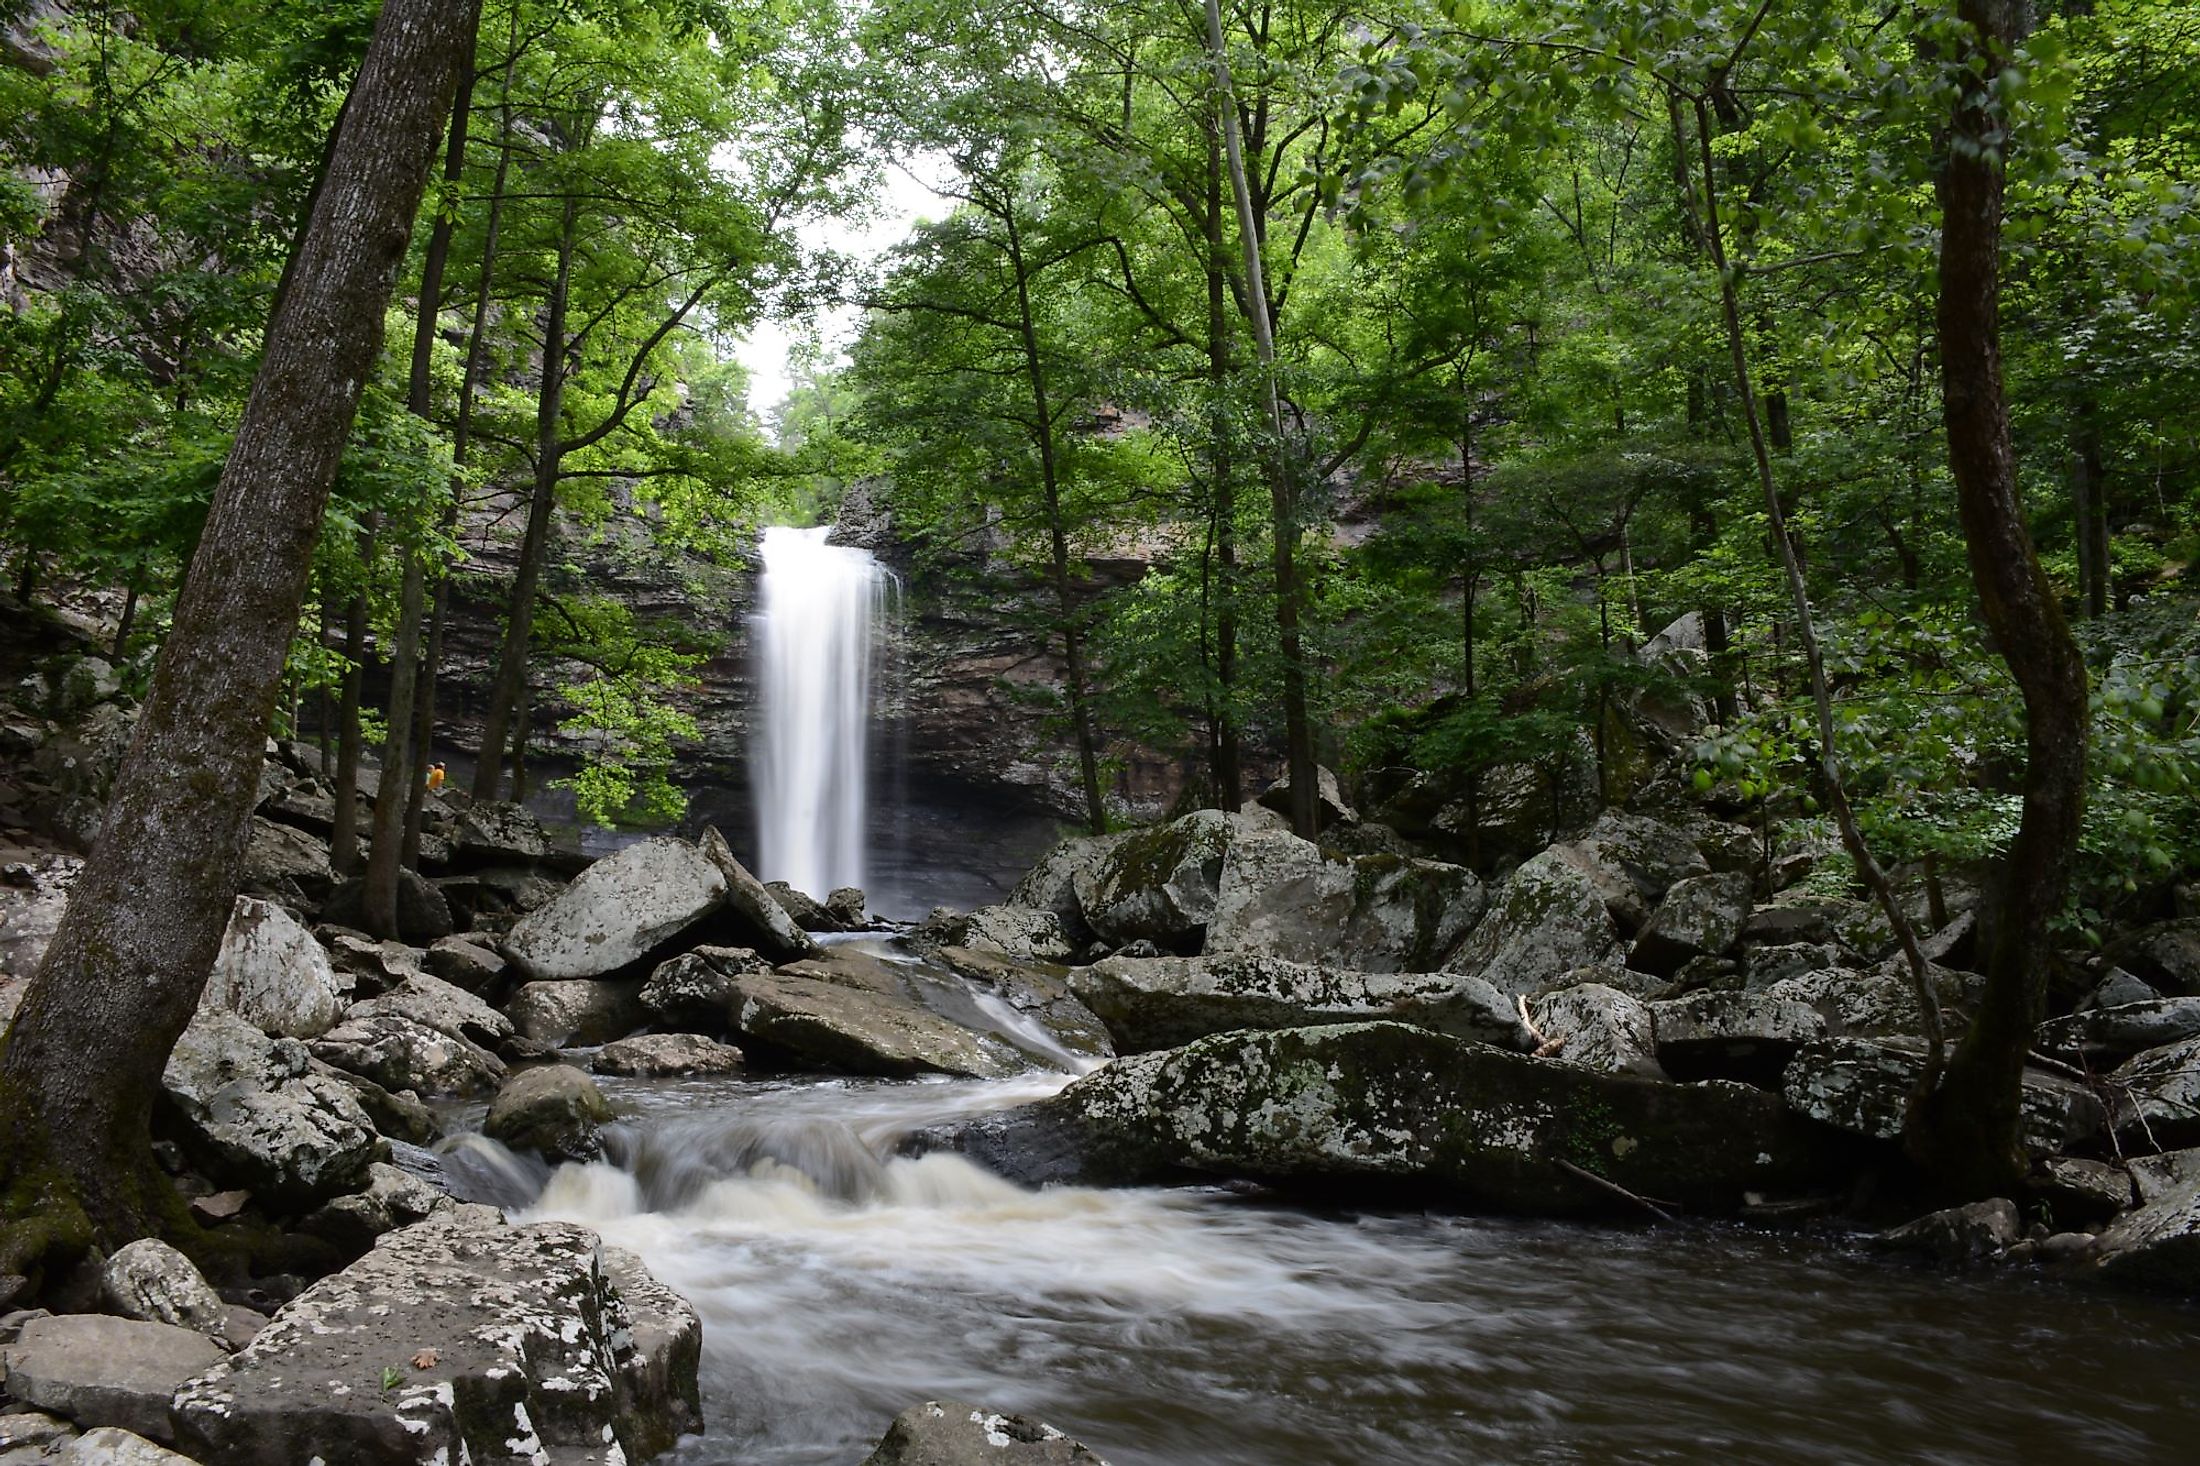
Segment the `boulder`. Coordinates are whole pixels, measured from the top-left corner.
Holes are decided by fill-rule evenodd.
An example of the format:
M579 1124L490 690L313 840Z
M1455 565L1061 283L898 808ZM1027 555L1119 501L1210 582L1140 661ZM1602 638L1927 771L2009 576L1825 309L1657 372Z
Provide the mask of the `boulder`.
M2040 1047L2050 1053L2089 1056L2119 1062L2142 1051L2170 1046L2200 1036L2200 996L2148 1000L2094 1008L2044 1022L2038 1030Z
M765 889L802 931L813 933L821 932L836 933L845 930L844 924L820 901L782 881L765 882Z
M489 945L468 935L449 935L436 940L428 949L425 962L430 973L471 993L481 994L493 990L503 978L508 967L505 959Z
M640 1000L642 981L618 980L529 982L516 991L504 1010L520 1036L539 1043L557 1046L586 1046L608 1042L632 1033L646 1022L648 1015Z
M369 1168L368 1183L363 1190L333 1199L303 1219L300 1228L354 1255L364 1252L379 1236L425 1219L456 1204L440 1190L390 1163L378 1162Z
M864 1461L863 1466L1107 1466L1103 1459L1054 1427L1027 1417L1006 1415L956 1401L934 1401L913 1407L897 1417L875 1451Z
M123 1318L184 1328L218 1339L223 1339L226 1321L225 1305L188 1258L167 1243L145 1237L125 1245L109 1257L100 1274L102 1300L109 1311Z
M1480 974L1506 994L1523 995L1542 990L1570 970L1601 963L1617 951L1619 935L1600 892L1588 877L1556 851L1546 851L1521 864L1497 890L1485 915L1445 967L1449 971Z
M1013 1047L989 1034L980 1034L934 1013L909 997L791 973L764 973L735 976L731 1028L752 1049L780 1055L799 1064L852 1073L897 1076L936 1073L982 1078L1002 1078L1031 1067Z
M1826 1035L1827 1022L1815 1008L1797 1000L1760 993L1706 991L1685 998L1650 1003L1658 1061L1678 1079L1729 1078L1776 1086L1786 1065L1803 1044Z
M1011 893L1006 904L1051 913L1060 919L1066 936L1074 943L1086 944L1095 938L1085 921L1078 893L1081 881L1088 886L1097 881L1099 870L1115 847L1128 838L1131 831L1111 835L1070 837L1053 846L1029 871Z
M1318 767L1317 772L1315 805L1319 830L1327 830L1333 826L1357 823L1360 815L1343 799L1337 775L1328 767ZM1256 805L1288 819L1291 811L1292 789L1289 776L1285 775L1256 798Z
M590 1068L599 1074L645 1078L731 1075L742 1071L745 1059L739 1049L694 1033L638 1035L606 1044L591 1058Z
M0 874L0 1028L8 1022L20 997L21 985L34 975L66 910L72 886L82 868L82 860L66 856L47 856L31 861L9 864Z
M32 1466L36 1463L66 1462L79 1432L62 1418L27 1410L0 1412L0 1466ZM0 1342L14 1343L13 1333Z
M1995 1259L2023 1238L2024 1226L2016 1205L2006 1198L1995 1198L1935 1212L1878 1235L1874 1243L1883 1250L1924 1254L1948 1266Z
M214 1180L237 1182L279 1204L300 1208L352 1189L364 1180L368 1165L387 1150L352 1090L334 1078L311 1072L307 1049L295 1040L271 1039L234 1015L200 1013L180 1036L163 1073L163 1089L189 1144Z
M2187 917L2157 924L2126 934L2110 945L2108 953L2110 961L2167 995L2200 997L2200 918Z
M335 1068L364 1077L391 1093L409 1090L424 1096L472 1097L493 1093L505 1075L504 1061L472 1041L399 1012L359 1013L356 1008L340 1025L313 1043L312 1055Z
M2122 1166L2077 1157L2051 1156L2038 1163L2028 1183L2033 1195L2059 1224L2086 1225L2101 1222L2133 1206L2136 1196L2132 1177Z
M1872 913L1863 903L1834 897L1797 897L1753 909L1742 923L1741 939L1745 945L1831 944L1846 941L1845 933L1867 923Z
M733 855L729 845L715 828L706 828L700 840L700 852L720 874L725 884L725 906L742 943L783 962L819 955L823 949L792 920L763 884Z
M173 1325L90 1314L72 1314L34 1318L5 1352L6 1391L16 1401L67 1419L84 1428L114 1426L156 1441L173 1441L169 1402L179 1388L225 1361L225 1350L205 1333Z
M286 881L309 895L327 891L335 879L328 844L302 830L255 815L251 823L240 882L247 889L279 888Z
M1799 1115L1869 1139L1895 1142L1901 1135L1908 1097L1923 1070L1924 1054L1913 1047L1837 1038L1805 1044L1782 1074L1781 1093ZM2029 1154L2046 1155L2061 1152L2099 1132L2104 1117L2100 1103L2084 1087L2055 1075L2027 1070L2021 1099L2022 1139Z
M1074 951L1064 932L1061 920L1055 913L1008 904L974 909L966 920L960 944L971 949L992 951L1023 960L1043 962L1067 962Z
M997 1028L1011 1043L1070 1072L1086 1072L1095 1061L1114 1057L1115 1049L1106 1025L1074 992L1069 981L1071 970L1057 965L1011 958L995 953L951 946L938 949L933 958L1022 1017L1024 1022Z
M343 1012L350 983L340 979L321 944L280 906L247 897L238 898L200 1003L200 1012L230 1012L272 1035L312 1039L334 1027Z
M2109 1074L2108 1082L2114 1105L2113 1118L2118 1130L2156 1146L2182 1146L2200 1143L2200 1037L2141 1053Z
M852 930L863 927L866 922L866 894L858 887L839 887L827 894L824 903L827 912L840 923L843 929Z
M531 913L554 901L566 888L566 883L548 876L530 867L496 866L481 869L471 874L481 889L511 908L522 913Z
M2111 968L2091 991L2076 1005L2077 1011L2086 1012L2094 1009L2160 1001L2162 994L2130 973L2120 968Z
M1437 968L1479 917L1488 901L1476 876L1464 867L1387 855L1343 856L1281 830L1241 833L1228 847L1203 950L1209 955L1256 955L1330 964L1370 972L1428 972Z
M421 951L394 940L377 940L355 930L323 923L315 934L327 950L340 979L348 978L353 995L358 998L377 996L393 989L407 978L423 971Z
M1713 873L1688 878L1674 884L1642 927L1631 950L1628 965L1668 977L1695 957L1723 955L1733 946L1750 911L1750 882L1747 876L1730 873Z
M1897 957L1869 969L1830 968L1781 980L1763 990L1766 997L1799 1001L1819 1010L1834 1034L1855 1037L1917 1037L1923 1034L1923 1024L1907 960ZM1976 977L1940 968L1929 969L1946 1027L1958 1032Z
M1607 810L1582 834L1552 849L1556 856L1588 879L1623 933L1637 931L1675 882L1709 874L1711 869L1699 847L1686 833L1659 820L1618 810Z
M659 965L639 991L638 1004L655 1021L675 1030L708 1033L724 1032L730 1024L731 1007L737 995L733 979L740 974L769 972L770 964L752 950L744 948L701 946Z
M636 965L727 904L728 884L718 865L694 845L668 836L642 840L594 863L552 901L524 917L507 936L503 950L527 976L538 981L597 979ZM793 925L766 894L761 898L791 931Z
M364 1076L339 1069L316 1058L311 1060L312 1070L341 1084L351 1092L379 1133L394 1140L403 1140L422 1145L430 1143L440 1136L441 1130L433 1113L414 1091L406 1090L392 1092Z
M1391 1022L1212 1036L1180 1049L1119 1059L1048 1100L966 1128L966 1150L993 1164L1018 1158L1017 1130L1040 1137L1022 1156L1044 1158L1053 1173L1018 1178L1150 1183L1189 1171L1286 1183L1402 1185L1460 1205L1560 1214L1624 1211L1632 1206L1614 1187L1703 1211L1733 1210L1749 1192L1787 1190L1814 1183L1826 1172L1818 1142L1772 1094L1732 1084L1678 1085L1591 1071Z
M613 1112L593 1081L582 1070L561 1064L549 1064L514 1074L498 1091L483 1124L483 1134L516 1150L535 1151L550 1161L595 1159L601 1152L599 1128L613 1118Z
M345 1022L387 1015L399 1016L485 1049L491 1049L509 1039L515 1031L512 1020L464 989L427 974L414 974L384 995L355 1004L345 1013Z
M527 866L543 859L550 849L540 820L522 806L508 803L483 803L472 805L460 814L449 835L454 859L472 865L505 866Z
M165 1448L133 1432L109 1426L86 1431L76 1439L62 1459L64 1466L200 1466L190 1458Z
M2187 1293L2200 1293L2200 1180L2158 1194L2110 1225L2098 1235L2092 1266L2097 1275L2120 1282Z
M1601 1073L1631 1074L1654 1079L1666 1077L1657 1060L1650 1008L1635 997L1604 984L1591 982L1573 986L1529 1000L1528 1010L1542 1039L1537 1051Z
M1069 988L1104 1022L1119 1052L1135 1053L1172 1048L1218 1033L1256 1029L1275 1030L1378 1018L1412 1023L1465 1037L1520 1047L1523 1032L1513 1003L1484 980L1465 974L1370 974L1264 956L1231 955L1190 958L1112 958L1069 972Z
M562 1222L509 1227L493 1208L468 1205L389 1234L362 1258L286 1303L253 1343L179 1392L174 1408L184 1448L222 1466L294 1466L313 1459L346 1466L437 1461L597 1463L647 1462L702 1425L697 1382L701 1326L692 1308L653 1279L630 1254L603 1247L592 1231Z
M441 886L411 869L400 869L397 878L397 935L409 943L427 944L455 933L458 921ZM374 926L367 916L363 878L354 878L338 884L322 909L325 920L364 929Z
M1841 968L1848 965L1846 953L1838 946L1828 943L1789 943L1745 947L1743 955L1744 987L1750 991L1765 991L1783 980Z
M1200 810L1164 826L1136 831L1114 843L1097 863L1074 872L1073 883L1082 918L1097 938L1113 946L1146 939L1167 950L1196 952L1216 907L1225 852L1244 827L1240 821L1218 811Z
M2189 1185L2200 1185L2200 1148L2187 1148L2132 1158L2125 1163L2140 1204L2149 1204Z

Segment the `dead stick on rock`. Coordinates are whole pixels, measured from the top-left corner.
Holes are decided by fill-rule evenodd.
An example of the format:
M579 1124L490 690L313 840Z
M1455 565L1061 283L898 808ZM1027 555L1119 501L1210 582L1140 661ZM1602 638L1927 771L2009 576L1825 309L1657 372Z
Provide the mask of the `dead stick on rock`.
M1532 1018L1525 994L1516 998L1519 1015L1524 1028L1536 1045L1533 1051L1535 1057L1553 1057L1562 1050L1566 1042L1565 1038L1550 1038L1541 1031Z
M1673 1216L1654 1202L1628 1190L1614 1182L1561 1158L1555 1158L1555 1164L1564 1171L1607 1191L1644 1209L1661 1221L1670 1222L1675 1220Z

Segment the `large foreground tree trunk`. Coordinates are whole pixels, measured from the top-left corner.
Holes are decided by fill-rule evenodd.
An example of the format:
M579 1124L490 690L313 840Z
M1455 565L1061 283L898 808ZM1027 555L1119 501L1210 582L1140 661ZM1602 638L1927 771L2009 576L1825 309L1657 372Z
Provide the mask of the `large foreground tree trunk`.
M1982 910L1981 967L1987 982L1976 1016L1907 1142L1926 1173L1953 1197L2009 1194L2027 1171L2018 1136L2022 1070L2044 1007L2049 926L2066 901L2084 808L2089 691L2083 661L2032 544L2019 487L2003 383L1999 331L1999 261L2007 132L1985 86L2006 68L2026 29L2025 0L1961 0L1959 16L1973 28L1967 69L1973 79L1956 106L1937 190L1943 216L1937 322L1947 441L1968 557L1986 623L2025 699L2028 753L2020 826Z
M330 160L268 329L264 357L97 842L0 1060L0 1192L29 1223L0 1232L0 1272L19 1271L45 1254L96 1240L111 1246L156 1229L181 1208L150 1155L150 1116L166 1057L195 1010L233 905L269 720L331 487L362 392L380 352L383 319L461 66L467 64L476 6L437 0L387 0L335 137Z

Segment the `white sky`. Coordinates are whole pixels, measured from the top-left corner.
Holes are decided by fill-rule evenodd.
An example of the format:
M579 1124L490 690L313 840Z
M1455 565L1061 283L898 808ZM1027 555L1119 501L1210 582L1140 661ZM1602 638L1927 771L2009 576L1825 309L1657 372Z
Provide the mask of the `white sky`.
M797 226L797 233L808 245L829 247L851 257L860 271L904 239L919 220L943 218L953 205L924 180L944 178L945 160L919 159L907 165L889 164L869 217L863 220L809 220ZM802 340L813 335L823 343L827 361L835 360L852 341L859 314L854 306L840 306L789 321L766 320L735 348L735 357L750 373L749 402L753 411L768 423L771 412L790 392L789 352Z

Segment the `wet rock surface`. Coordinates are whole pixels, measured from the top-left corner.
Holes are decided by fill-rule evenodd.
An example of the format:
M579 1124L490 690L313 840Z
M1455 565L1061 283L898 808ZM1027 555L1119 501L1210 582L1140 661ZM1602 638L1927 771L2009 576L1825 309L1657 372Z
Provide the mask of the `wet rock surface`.
M729 884L717 864L695 846L680 840L661 837L641 841L593 864L557 897L521 919L506 939L504 949L529 977L539 981L601 978L634 966L725 905ZM787 918L766 894L764 900L783 922Z
M899 1415L878 1447L862 1466L1107 1466L1103 1459L1053 1426L1024 1416L1008 1415L955 1401L934 1401L913 1407Z

